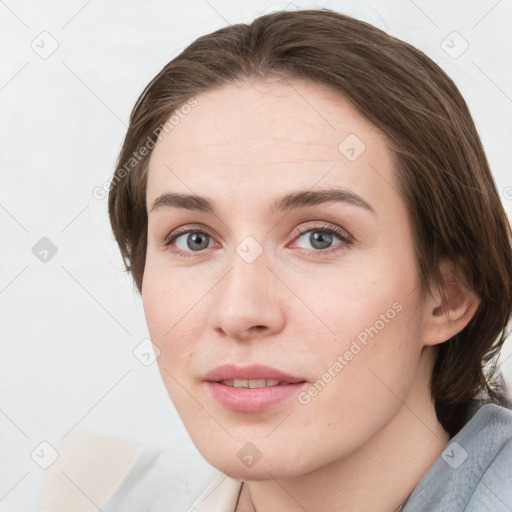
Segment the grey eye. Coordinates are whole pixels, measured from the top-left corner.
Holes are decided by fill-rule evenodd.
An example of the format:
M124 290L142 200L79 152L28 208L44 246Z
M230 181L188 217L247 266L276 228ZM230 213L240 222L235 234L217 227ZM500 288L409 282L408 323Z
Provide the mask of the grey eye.
M324 249L330 247L333 243L333 239L337 239L341 242L342 240L336 235L325 230L320 230L316 229L307 231L301 234L297 239L299 241L305 237L307 237L306 239L313 249ZM311 248L309 247L302 247L305 248Z
M176 247L181 250L187 251L188 250L195 251L199 251L208 247L211 240L209 235L205 233L198 231L192 231L190 232L184 233L176 238L175 241ZM186 241L186 247L180 246L181 241L184 237Z

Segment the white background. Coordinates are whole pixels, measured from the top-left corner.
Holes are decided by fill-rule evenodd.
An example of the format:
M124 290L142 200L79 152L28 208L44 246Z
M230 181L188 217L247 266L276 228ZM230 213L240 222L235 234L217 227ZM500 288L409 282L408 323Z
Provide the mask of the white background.
M437 1L413 0L290 2L215 0L153 1L74 1L0 0L0 174L1 265L0 270L0 509L5 511L34 510L44 472L29 455L44 440L56 447L66 432L93 431L149 446L168 446L208 481L211 470L190 441L165 391L155 364L146 367L133 356L133 349L148 335L141 300L125 273L108 224L106 199L95 199L91 191L109 182L133 104L152 77L195 38L231 23L249 22L258 15L285 8L326 7L361 18L420 48L449 73L464 94L478 127L506 209L512 213L511 137L512 117L512 4L510 0ZM459 58L453 58L442 48L442 41L455 30L470 46ZM42 237L50 238L58 252L45 264L32 253L32 248ZM34 49L44 36L46 49L58 43L56 52L44 59ZM502 364L507 377L512 378L512 357ZM453 45L460 50L464 41L456 36ZM185 509L195 496L175 509ZM502 360L511 352L509 344Z

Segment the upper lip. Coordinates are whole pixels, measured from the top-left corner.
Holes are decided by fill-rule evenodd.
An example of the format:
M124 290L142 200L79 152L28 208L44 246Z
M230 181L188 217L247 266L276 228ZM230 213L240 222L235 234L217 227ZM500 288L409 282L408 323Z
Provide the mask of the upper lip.
M304 382L306 379L288 374L279 370L268 366L256 364L242 367L231 364L226 364L217 367L206 373L202 378L206 381L217 382L225 380L248 380L271 379L292 383Z

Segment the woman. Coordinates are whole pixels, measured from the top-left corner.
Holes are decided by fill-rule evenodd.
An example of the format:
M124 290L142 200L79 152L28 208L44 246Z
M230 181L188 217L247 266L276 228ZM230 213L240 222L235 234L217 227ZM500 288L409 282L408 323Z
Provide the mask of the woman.
M110 221L125 262L142 296L149 331L159 354L158 365L171 399L200 453L220 474L189 509L201 511L442 511L512 510L512 417L498 370L492 366L505 339L512 306L511 233L481 143L467 107L455 85L438 66L418 50L361 21L325 9L275 13L201 37L165 66L146 88L134 108L109 195ZM110 499L110 510L129 510L138 469L134 467L129 482ZM146 466L139 482L152 482L159 470Z

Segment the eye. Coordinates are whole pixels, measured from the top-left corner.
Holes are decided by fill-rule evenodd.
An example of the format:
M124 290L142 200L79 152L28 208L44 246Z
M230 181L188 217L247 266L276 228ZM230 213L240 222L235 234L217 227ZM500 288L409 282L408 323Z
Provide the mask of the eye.
M351 244L352 242L350 235L334 225L326 224L322 224L307 228L300 227L296 230L301 234L296 238L297 242L303 239L303 243L310 244L310 247L301 247L310 253L314 253L318 254L319 252L328 253L341 249L344 246ZM336 239L340 242L336 244L334 243Z
M179 255L185 255L182 253L199 252L212 246L213 242L213 238L206 232L198 229L182 229L174 232L165 240L164 245L167 247L176 246L172 250Z

